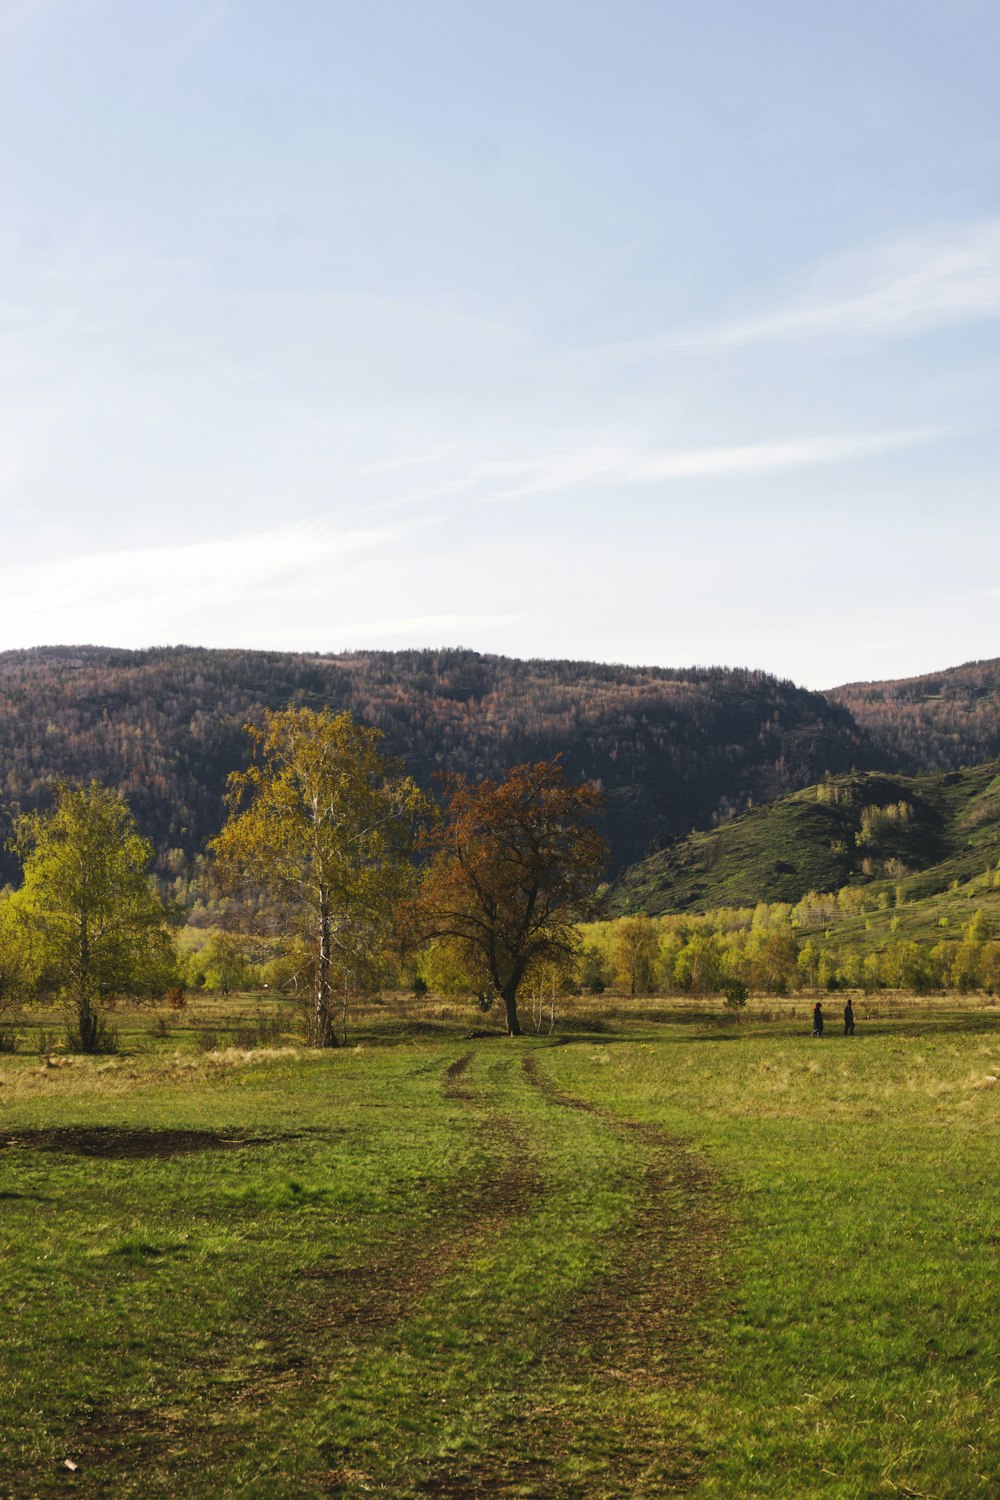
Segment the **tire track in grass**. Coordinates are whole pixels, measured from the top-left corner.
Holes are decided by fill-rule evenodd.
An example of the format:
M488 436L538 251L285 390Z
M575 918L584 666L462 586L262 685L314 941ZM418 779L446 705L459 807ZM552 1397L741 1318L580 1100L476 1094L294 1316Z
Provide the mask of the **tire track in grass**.
M457 1102L476 1117L477 1136L487 1144L485 1167L463 1181L434 1184L428 1221L436 1227L432 1238L409 1232L405 1223L360 1263L309 1266L298 1277L311 1288L308 1305L275 1302L266 1307L251 1330L256 1345L271 1345L240 1383L227 1389L232 1405L252 1412L293 1394L330 1368L331 1344L339 1342L360 1353L403 1324L438 1282L527 1212L542 1186L525 1134L510 1116L481 1100L464 1079L474 1056L469 1051L446 1065L439 1087L443 1099ZM76 1429L82 1469L98 1464L102 1479L120 1468L132 1480L131 1466L140 1459L149 1485L158 1466L169 1465L170 1485L149 1493L166 1493L204 1471L204 1465L223 1458L233 1434L204 1413L96 1405L89 1408ZM318 1477L317 1493L338 1492L336 1473ZM204 1365L209 1387L228 1362L224 1358ZM139 1493L123 1486L118 1493Z
M440 1089L445 1099L458 1102L481 1115L479 1137L489 1144L488 1160L500 1163L462 1183L443 1185L435 1196L440 1197L441 1217L452 1216L455 1222L438 1238L423 1245L407 1237L383 1249L383 1254L363 1266L351 1267L347 1291L339 1284L345 1268L336 1266L314 1274L339 1286L338 1303L322 1326L346 1329L352 1338L373 1337L404 1321L427 1292L455 1267L480 1238L503 1233L509 1222L524 1215L540 1189L540 1180L530 1161L525 1135L509 1116L487 1105L483 1106L464 1080L474 1055L468 1051L446 1066Z
M699 1327L702 1315L725 1294L718 1261L724 1228L720 1189L705 1164L687 1144L654 1123L635 1121L564 1091L542 1070L534 1053L522 1058L525 1076L554 1106L587 1113L639 1145L644 1159L635 1214L627 1231L615 1237L608 1271L563 1315L558 1326L560 1346L553 1359L557 1371L593 1386L612 1406L619 1437L599 1483L590 1482L580 1493L658 1495L683 1492L697 1482L702 1456L690 1433L664 1421L655 1394L667 1388L693 1387L704 1366L704 1343Z
M608 1500L626 1495L652 1497L687 1492L698 1480L702 1456L696 1438L695 1384L705 1365L698 1324L722 1286L714 1260L723 1231L718 1189L704 1164L686 1144L655 1125L632 1121L563 1091L541 1070L534 1052L518 1059L525 1080L554 1107L582 1115L592 1123L580 1132L581 1169L604 1131L628 1146L617 1180L629 1205L627 1224L601 1235L603 1269L566 1304L538 1309L544 1326L542 1358L481 1451L429 1463L413 1489L436 1500L490 1500L515 1495L545 1500ZM586 1232L579 1223L570 1233Z

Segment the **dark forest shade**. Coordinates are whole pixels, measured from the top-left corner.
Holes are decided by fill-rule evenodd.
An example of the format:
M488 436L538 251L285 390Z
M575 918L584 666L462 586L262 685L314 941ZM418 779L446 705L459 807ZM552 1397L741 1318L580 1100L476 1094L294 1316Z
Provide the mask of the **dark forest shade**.
M138 652L89 647L54 647L0 654L0 835L6 837L13 815L46 804L55 778L99 779L123 791L160 857L171 847L195 854L222 825L225 779L246 755L245 721L290 704L345 709L386 733L386 749L403 757L410 772L426 787L439 769L498 776L515 764L562 754L569 777L597 780L605 796L614 869L621 869L666 839L725 820L752 802L769 801L833 773L887 763L843 706L763 673L719 668L677 670L505 659L464 650L371 652L326 656L177 647Z

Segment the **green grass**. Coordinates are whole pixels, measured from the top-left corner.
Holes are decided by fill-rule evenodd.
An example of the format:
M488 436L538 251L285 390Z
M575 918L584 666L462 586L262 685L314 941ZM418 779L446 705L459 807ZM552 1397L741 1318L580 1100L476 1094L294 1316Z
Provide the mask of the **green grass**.
M280 1048L199 1053L194 1036L256 1006L243 998L195 1007L171 1038L157 1037L141 1012L118 1018L128 1050L118 1058L51 1065L27 1054L0 1059L0 1398L0 1496L32 1497L68 1487L83 1495L415 1495L992 1496L1000 1490L998 1137L1000 1012L898 1000L848 1038L808 1038L801 1001L720 1026L717 1005L593 1003L568 1012L554 1038L464 1038L470 1021L449 1005L374 1007L356 1017L357 1045L321 1056Z

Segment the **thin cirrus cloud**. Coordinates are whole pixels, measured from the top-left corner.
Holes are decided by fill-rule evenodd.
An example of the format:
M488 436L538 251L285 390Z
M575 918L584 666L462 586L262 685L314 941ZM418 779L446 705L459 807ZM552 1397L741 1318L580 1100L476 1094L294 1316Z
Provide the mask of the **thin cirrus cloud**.
M440 518L431 516L376 528L344 530L318 525L301 525L207 541L105 551L0 569L0 633L6 644L32 644L41 639L71 642L143 637L146 641L178 639L178 630L189 635L244 636L250 611L264 633L314 628L318 620L331 618L357 598L359 580L368 558L390 559L400 544Z
M591 447L534 461L474 464L469 482L491 487L490 499L499 500L597 485L641 485L720 477L750 477L766 473L846 462L938 441L951 435L949 428L923 427L864 434L837 434L751 444L724 445L706 448L633 450L619 447Z
M816 268L799 292L760 314L678 334L656 342L672 348L707 349L821 338L899 337L1000 316L1000 219L990 219L937 229L831 259ZM643 341L635 341L632 350L643 348Z

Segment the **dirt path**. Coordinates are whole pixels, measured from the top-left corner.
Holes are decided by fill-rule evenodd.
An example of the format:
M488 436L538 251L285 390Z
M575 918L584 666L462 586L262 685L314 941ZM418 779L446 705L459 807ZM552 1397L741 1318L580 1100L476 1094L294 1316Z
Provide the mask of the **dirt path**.
M442 1094L476 1112L479 1136L489 1142L489 1163L483 1172L467 1180L441 1186L434 1195L441 1200L440 1218L454 1221L442 1235L420 1244L408 1236L380 1246L364 1266L346 1268L333 1264L312 1274L331 1283L331 1301L327 1313L314 1325L345 1330L353 1340L377 1335L403 1321L417 1302L485 1237L503 1233L511 1221L526 1213L541 1186L524 1135L512 1119L479 1098L464 1080L474 1054L465 1052L446 1067L441 1085Z
M654 1124L625 1119L593 1102L565 1093L543 1071L534 1053L522 1059L526 1075L554 1106L588 1113L640 1145L643 1160L637 1207L630 1228L613 1242L609 1271L566 1314L560 1324L561 1346L555 1363L578 1378L620 1388L614 1409L623 1425L617 1458L610 1462L601 1493L670 1494L688 1490L698 1477L698 1455L686 1434L663 1430L655 1419L655 1406L642 1401L643 1394L664 1386L693 1383L703 1363L699 1331L700 1314L725 1294L717 1259L725 1225L721 1194L704 1163L685 1143ZM633 1399L623 1395L621 1387L633 1393Z
M554 1107L583 1113L640 1147L634 1172L635 1210L629 1226L609 1243L607 1271L553 1323L550 1352L533 1384L539 1412L528 1457L518 1431L494 1435L494 1451L433 1466L418 1489L439 1500L495 1500L514 1494L544 1500L610 1500L622 1496L656 1497L687 1492L698 1479L700 1458L689 1424L679 1427L664 1415L663 1390L694 1385L704 1360L698 1331L703 1311L724 1293L716 1258L724 1228L721 1195L702 1160L683 1142L655 1125L629 1120L558 1088L531 1052L521 1059L525 1077ZM545 1396L565 1386L587 1388L594 1426L583 1429ZM578 1479L566 1477L566 1455L583 1448L606 1454L601 1467ZM465 1059L452 1065L449 1087L461 1091Z
M526 1137L513 1120L472 1089L465 1078L474 1054L463 1054L445 1067L440 1084L441 1095L468 1110L473 1127L489 1144L483 1169L464 1180L433 1185L429 1191L427 1220L436 1227L430 1236L414 1234L405 1219L360 1262L348 1264L332 1258L301 1271L289 1297L261 1309L254 1331L254 1344L261 1350L256 1368L232 1392L232 1400L245 1408L265 1407L309 1381L327 1365L331 1339L359 1349L388 1337L411 1316L433 1288L490 1237L504 1234L518 1217L528 1212L541 1186ZM75 1449L83 1466L148 1464L183 1446L183 1468L174 1472L181 1483L225 1448L225 1431L210 1421L171 1418L154 1409L117 1410L98 1405L89 1411L77 1430ZM334 1471L317 1476L316 1493L339 1493L339 1475ZM216 1372L206 1367L209 1381Z

